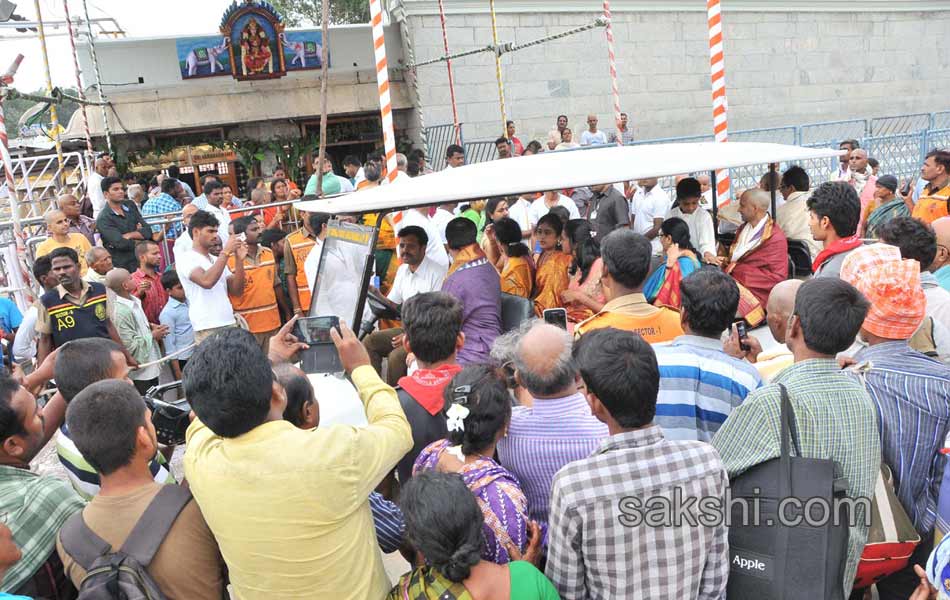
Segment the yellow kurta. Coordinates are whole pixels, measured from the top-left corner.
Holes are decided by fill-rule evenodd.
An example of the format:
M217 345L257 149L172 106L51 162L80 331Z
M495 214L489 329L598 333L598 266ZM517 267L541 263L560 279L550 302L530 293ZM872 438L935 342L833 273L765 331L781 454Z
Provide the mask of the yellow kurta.
M269 421L236 438L219 438L197 418L188 429L184 471L192 491L228 565L232 585L241 600L271 600L277 598L326 598L359 600L384 597L391 586L383 566L368 501L369 493L412 447L411 431L394 389L382 382L371 366L358 367L351 375L366 409L369 424L364 429L340 424L304 431L285 421Z
M527 257L509 257L506 262L505 266L501 273L501 292L526 298L530 298L534 283L533 278L533 272L530 261Z
M573 259L571 255L558 251L548 251L542 254L538 262L535 285L536 294L535 299L535 311L537 316L541 317L546 309L562 307L561 293L567 290L570 282L569 269Z

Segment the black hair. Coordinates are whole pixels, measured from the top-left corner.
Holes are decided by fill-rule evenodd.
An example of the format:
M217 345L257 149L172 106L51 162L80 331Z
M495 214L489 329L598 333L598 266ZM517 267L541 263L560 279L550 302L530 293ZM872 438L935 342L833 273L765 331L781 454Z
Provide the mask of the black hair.
M68 247L60 247L55 249L48 255L51 263L54 259L64 257L69 259L74 263L78 265L79 261L78 253L72 248Z
M671 237L672 242L678 245L680 249L692 251L695 254L699 254L691 243L689 226L683 219L676 217L672 217L665 220L661 223L660 230L661 234L666 235Z
M250 224L256 221L255 216L251 215L247 215L231 221L231 225L233 226L233 230L234 234L238 235L245 233Z
M472 568L481 561L482 533L484 517L475 497L459 474L433 471L422 471L411 478L401 489L399 503L405 522L405 537L410 546L420 552L434 569L453 582L460 583L470 576Z
M860 292L848 283L837 278L822 277L809 280L801 285L795 299L794 314L798 316L801 326L805 345L811 350L829 356L833 356L849 348L853 343L866 317L870 304Z
M556 216L560 220L562 227L563 232L563 227L570 219L570 211L565 207L557 205L551 208L550 207L548 214Z
M500 144L502 144L509 145L509 141L505 136L501 136L494 141L496 147Z
M405 301L401 311L404 332L413 352L420 361L431 364L445 360L455 353L458 336L462 326L463 312L461 303L452 295L441 292L429 292L416 295Z
M169 290L180 284L180 279L178 273L174 270L168 270L161 274L160 282L164 290Z
M192 216L188 225L188 232L190 237L194 238L194 231L197 229L201 229L209 227L213 227L218 228L220 225L218 219L212 214L210 212L198 209Z
M83 338L67 342L59 351L54 369L54 376L59 391L67 403L88 386L96 382L113 378L113 362L112 357L113 353L123 354L122 348L111 339L99 338Z
M569 120L568 119L567 115L561 114L562 115L558 115L556 120L561 120L559 119L563 117L565 120Z
M506 127L515 123L513 120L507 120L506 123Z
M868 164L872 169L877 168L881 165L880 164L879 160L873 157L869 157L867 160Z
M219 176L217 172L210 172L203 175L199 178L199 182L202 188L203 188L206 183L212 180L218 180Z
M918 261L922 272L927 270L936 257L938 247L935 233L932 227L917 219L909 217L895 217L879 228L879 237L882 242L899 248L903 259L912 259Z
M559 239L562 234L565 222L552 208L551 211L541 217L535 227L536 232L542 224L550 226L554 231L555 234Z
M535 153L542 151L542 146L540 142L536 140L531 140L533 141L529 142L525 148L525 150L530 150Z
M278 229L269 228L263 231L259 240L259 245L269 248L273 248L276 243L287 237L287 233Z
M459 250L465 247L476 243L477 235L477 226L469 219L465 217L457 217L448 222L446 229L446 238L448 247L453 250Z
M700 198L702 195L701 185L698 180L692 177L687 177L677 183L675 188L677 201L688 198Z
M314 235L319 235L324 226L331 220L332 216L330 213L320 212L309 213L308 221L312 231L313 231Z
M464 154L464 149L461 145L453 144L447 147L446 152L446 158L449 159L456 154Z
M574 260L571 267L572 276L579 269L581 273L580 283L585 282L594 264L601 254L600 245L597 238L593 237L590 223L585 219L570 219L565 226L567 236L570 241Z
M213 192L226 186L218 180L212 180L206 182L203 186L202 190L205 196L210 196Z
M800 192L807 192L810 188L810 179L805 169L797 165L793 165L782 174L781 185L791 187Z
M852 151L861 147L857 139L844 139L839 144L839 148L844 145L848 145Z
M274 178L270 184L269 189L272 195L272 201L276 201L276 186L279 182L283 182L288 189L289 194L289 187L288 180L283 178Z
M234 438L250 431L266 421L270 408L274 377L269 361L251 333L237 328L229 328L214 334L199 345L190 359L183 377L184 392L198 418L217 435L227 438Z
M175 188L179 183L178 179L172 177L168 177L162 181L161 188L161 192L162 192L171 196L174 197Z
M624 228L613 231L601 241L601 255L606 272L621 285L628 289L637 289L642 285L650 270L652 253L652 246L649 240L643 236Z
M135 453L138 428L146 426L146 405L134 386L128 382L116 380L107 380L94 383L79 393L67 407L66 422L70 436L83 458L100 474L108 475L130 464Z
M844 238L852 236L856 234L861 211L861 203L858 195L854 188L846 182L840 181L824 182L815 189L806 202L808 210L814 213L818 219L828 217L834 230L839 237Z
M173 164L167 168L167 172L169 176L174 179L178 179L180 176L180 168L176 165Z
M149 247L153 245L155 246L159 246L159 244L153 240L147 239L136 242L134 248L134 254L137 261L149 251Z
M945 172L950 173L950 150L940 149L931 150L924 159L933 157L936 164L943 166L945 170Z
M423 149L419 148L416 148L409 152L407 159L410 162L419 162L419 160L425 159L425 153Z
M604 328L585 333L574 344L573 355L579 372L588 390L597 397L617 423L625 428L639 428L651 423L655 415L660 376L655 353L649 344L637 333L610 328Z
M409 237L415 237L417 241L424 250L426 248L429 240L427 233L421 226L409 225L401 229L397 235L398 238Z
M304 408L308 403L316 405L316 399L313 388L308 378L302 375L293 367L287 364L282 364L274 368L279 384L284 388L287 398L287 402L282 418L297 427L305 425L302 419Z
M342 163L345 166L350 165L359 167L363 165L357 155L349 154L344 157Z
M717 268L702 268L682 280L680 287L682 302L682 314L691 331L698 335L717 338L728 328L735 318L739 303L739 289L734 279Z
M40 282L48 275L51 270L51 259L49 255L44 255L36 258L34 261L32 272L37 281Z
M461 450L464 455L468 456L485 450L493 444L499 431L508 423L511 412L511 398L508 392L504 378L492 368L484 365L469 365L456 375L445 389L443 395L446 409L457 403L468 409L469 413L464 419L464 430L449 431L446 438L454 445L461 445Z
M519 224L509 217L504 217L494 222L495 235L497 240L507 256L512 257L524 257L529 255L530 251L526 244L522 242L522 231Z
M122 180L118 177L112 176L108 176L102 179L100 187L102 192L108 192L109 188L113 185L117 183L121 184Z
M13 396L16 394L21 386L16 380L12 378L9 372L4 369L0 370L0 443L15 435L26 435L26 430L22 419L11 405Z
M264 179L260 177L252 177L247 180L246 185L246 192L249 200L250 198L250 193L259 186L260 182Z

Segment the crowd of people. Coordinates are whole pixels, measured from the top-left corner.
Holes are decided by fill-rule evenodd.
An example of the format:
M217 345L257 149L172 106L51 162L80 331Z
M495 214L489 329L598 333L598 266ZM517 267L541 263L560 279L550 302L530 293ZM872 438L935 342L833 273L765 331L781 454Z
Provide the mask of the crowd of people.
M88 589L121 560L167 598L280 598L441 599L724 598L730 581L729 529L723 519L686 524L635 518L648 498L727 499L730 481L780 456L783 393L794 410L799 455L834 460L850 498L873 498L882 464L890 468L897 497L921 539L907 566L876 582L879 598L927 598L932 592L921 572L933 547L950 414L950 151L931 151L916 183L874 173L866 152L847 139L839 172L817 187L799 165L767 173L713 219L709 176L683 173L667 191L656 178L342 218L379 228L372 261L380 293L398 316L359 339L344 313L330 337L366 416L363 427L335 422L331 408L340 399L319 394L293 362L307 346L290 333L300 316L323 316L322 291L336 264L321 260L332 215L298 211L284 201L393 185L429 172L422 152L398 157L399 174L389 183L381 157L346 156L339 176L328 159L300 189L283 168L248 183L245 201L214 176L203 177L198 196L173 168L149 185L127 190L107 156L98 160L87 199L65 194L47 215L49 238L36 248L33 275L44 292L24 316L9 300L0 300L0 321L12 368L0 380L0 596L66 599ZM144 394L158 384L163 371L179 380L192 409L181 473L170 467L175 448L160 444ZM864 596L854 584L870 529L860 507L840 556L840 598ZM30 471L30 463L52 439L67 480ZM626 124L609 136L590 114L581 144L629 142ZM544 151L539 142L520 143L511 122L498 159ZM545 143L549 152L575 144L563 115ZM383 555L398 550L410 565L395 583L384 570ZM810 274L790 270L796 247L806 254ZM447 149L447 169L464 166L464 148ZM525 309L519 324L505 318L512 302Z

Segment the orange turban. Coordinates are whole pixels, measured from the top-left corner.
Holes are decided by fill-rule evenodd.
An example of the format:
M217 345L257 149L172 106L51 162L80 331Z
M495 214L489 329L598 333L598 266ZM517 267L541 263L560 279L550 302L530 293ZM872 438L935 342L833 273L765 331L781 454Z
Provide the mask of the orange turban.
M869 332L882 338L900 340L911 338L925 317L926 299L920 281L920 266L917 260L903 260L897 247L879 243L856 248L845 258L840 271L840 278L858 289L872 304L862 327Z

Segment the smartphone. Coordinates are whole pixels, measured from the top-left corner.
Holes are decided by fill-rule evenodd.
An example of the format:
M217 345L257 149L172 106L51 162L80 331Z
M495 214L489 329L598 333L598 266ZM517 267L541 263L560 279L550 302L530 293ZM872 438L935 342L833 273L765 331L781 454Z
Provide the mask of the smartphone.
M545 322L559 327L565 330L567 329L567 320L566 309L562 308L554 308L552 309L547 309L543 311L543 317Z
M295 325L294 335L299 339L308 345L317 344L332 344L332 339L330 336L331 329L336 329L341 335L339 318L336 316L323 316L319 317L307 317L298 319Z
M902 196L907 196L911 191L911 181L909 180L907 181L906 181L900 192Z
M741 320L735 323L739 344L739 348L743 351L747 352L752 349L748 343L748 336L747 327L745 321Z

